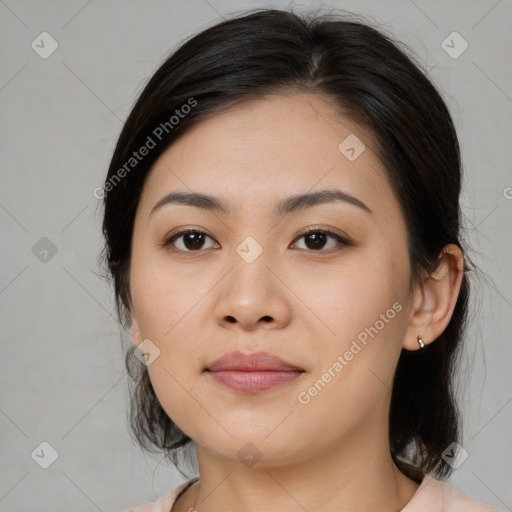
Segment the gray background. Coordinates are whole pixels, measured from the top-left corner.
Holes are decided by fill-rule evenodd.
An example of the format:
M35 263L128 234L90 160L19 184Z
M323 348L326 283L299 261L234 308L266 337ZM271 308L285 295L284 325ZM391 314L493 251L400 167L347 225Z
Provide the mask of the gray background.
M1 341L0 402L0 511L118 511L153 500L185 480L175 469L162 466L159 456L146 456L130 441L126 419L127 387L120 331L116 323L112 295L107 285L97 277L97 258L101 245L101 211L92 191L102 183L122 123L146 81L176 43L238 9L270 6L285 7L286 2L227 1L223 0L151 1L118 0L30 1L0 0L0 97L1 123L0 224L2 235L0 275ZM423 63L449 105L460 136L466 175L462 205L472 257L489 278L473 280L475 314L466 343L460 383L465 424L463 446L470 455L448 481L458 490L502 510L512 510L511 459L512 380L511 373L512 290L511 255L512 186L511 161L512 68L510 62L512 5L510 0L455 1L397 0L383 2L367 1L309 2L307 8L341 8L365 15L409 46ZM444 50L441 43L455 30L470 44L466 51L455 59ZM58 457L48 469L42 469L30 455L45 441L58 452ZM45 60L30 46L46 30L60 46ZM40 252L51 246L56 248L56 254ZM459 39L453 43L454 51L461 48ZM304 4L288 3L300 9Z

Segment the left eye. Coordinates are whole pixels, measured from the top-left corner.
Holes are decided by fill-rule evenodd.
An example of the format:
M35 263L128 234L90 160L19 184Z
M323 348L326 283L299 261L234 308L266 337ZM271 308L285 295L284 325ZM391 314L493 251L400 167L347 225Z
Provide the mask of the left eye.
M177 233L172 236L165 242L165 246L169 245L173 245L178 249L185 252L199 252L199 250L205 248L205 239L214 239L202 231L189 229ZM326 230L312 229L301 234L296 240L305 239L306 248L317 252L321 249L325 249L326 241L331 238L332 242L328 249L349 245L348 241L332 231ZM181 247L179 247L174 241L181 241Z
M343 246L348 245L347 241L337 234L328 230L311 229L306 232L301 234L297 239L305 238L307 248L311 249L318 252L318 249L325 249L326 240L330 238L333 242L330 247L326 247L330 249L334 247L339 247Z

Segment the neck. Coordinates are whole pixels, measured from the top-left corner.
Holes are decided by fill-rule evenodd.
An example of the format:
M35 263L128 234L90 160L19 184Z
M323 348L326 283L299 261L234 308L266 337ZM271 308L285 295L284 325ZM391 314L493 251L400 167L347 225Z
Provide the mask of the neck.
M387 442L369 442L361 443L360 435L355 434L350 440L346 435L337 447L328 446L325 451L307 459L285 465L256 465L250 468L238 462L227 461L200 446L196 446L200 478L184 495L178 511L193 509L203 512L233 511L256 512L263 510L278 510L282 512L295 512L302 509L343 512L364 511L399 512L410 500L420 485L399 471L392 459Z

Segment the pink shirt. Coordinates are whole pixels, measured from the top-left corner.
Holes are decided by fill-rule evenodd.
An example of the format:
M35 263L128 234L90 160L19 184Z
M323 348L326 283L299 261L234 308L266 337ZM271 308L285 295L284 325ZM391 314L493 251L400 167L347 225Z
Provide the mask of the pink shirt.
M473 499L458 492L446 483L437 480L428 475L426 475L409 503L403 508L401 512L499 512L498 510L484 505ZM172 491L160 497L154 502L133 508L125 512L170 512L173 505L178 495L199 479L195 477L181 485Z

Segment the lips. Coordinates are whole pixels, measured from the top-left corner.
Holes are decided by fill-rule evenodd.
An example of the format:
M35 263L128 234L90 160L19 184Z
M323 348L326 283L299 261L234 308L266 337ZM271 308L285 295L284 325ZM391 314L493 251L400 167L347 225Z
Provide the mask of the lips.
M245 393L257 393L289 382L300 376L305 370L279 358L263 352L248 354L237 352L231 352L214 361L206 370L215 382L238 392Z
M244 372L259 371L297 371L302 372L304 370L277 357L264 352L245 354L241 352L231 352L224 355L209 365L206 370L213 372L222 371L240 371Z

